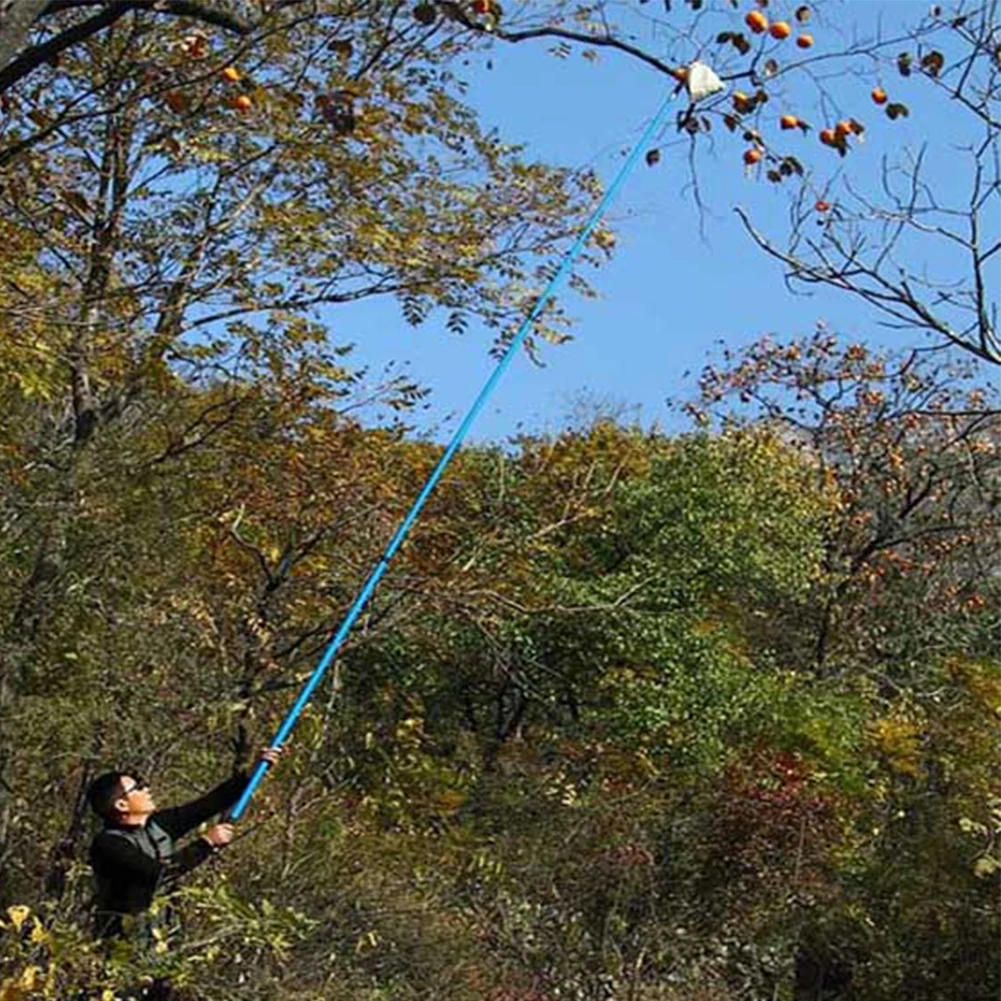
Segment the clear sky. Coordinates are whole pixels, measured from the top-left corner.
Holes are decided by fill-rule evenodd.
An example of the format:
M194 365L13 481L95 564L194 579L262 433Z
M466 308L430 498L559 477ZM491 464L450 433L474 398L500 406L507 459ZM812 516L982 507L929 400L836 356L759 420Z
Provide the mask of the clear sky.
M850 337L885 344L916 343L914 331L902 336L878 327L872 309L842 294L821 291L810 297L789 294L779 265L750 243L732 209L743 204L763 228L781 237L788 212L788 193L741 165L742 144L726 134L699 168L707 212L702 236L682 146L669 146L656 167L638 166L611 212L619 243L613 259L592 276L601 297L596 301L568 300L576 325L572 342L544 349L544 368L533 365L527 357L517 358L474 428L470 440L501 440L520 431L553 431L563 426L581 395L621 406L643 421L679 431L683 424L665 408L665 398L693 395L695 377L718 339L737 347L770 332L780 338L811 332L819 320ZM570 166L593 165L607 185L656 109L670 80L624 55L605 50L596 64L582 58L579 50L561 61L547 52L550 43L543 41L499 46L462 68L470 85L469 100L488 127L496 124L504 141L527 143L529 157ZM460 337L446 331L442 315L413 330L391 302L366 302L331 316L335 340L356 342L355 363L370 365L374 374L392 360L432 390L428 408L413 418L419 428L444 438L465 411L492 368L489 333L473 325ZM955 118L927 80L879 73L874 67L871 79L835 78L826 82L843 114L857 116L868 124L867 142L850 155L852 172L878 177L880 158L928 143L932 173L945 192L956 187ZM818 54L842 43L836 31L893 32L902 21L917 21L929 8L922 0L854 0L841 6L841 27L813 23ZM800 150L822 179L838 169L838 156L818 144L815 131L805 138L793 133L784 146ZM891 123L872 105L868 91L879 80L911 109L911 118ZM923 262L949 272L954 264L930 246ZM820 127L816 107L803 107L797 112ZM678 140L672 124L664 144Z

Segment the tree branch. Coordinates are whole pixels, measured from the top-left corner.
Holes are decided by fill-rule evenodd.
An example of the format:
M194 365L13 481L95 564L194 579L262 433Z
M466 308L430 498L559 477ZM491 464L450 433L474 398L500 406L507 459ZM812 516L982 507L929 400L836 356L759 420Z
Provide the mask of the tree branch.
M1001 355L990 345L971 340L934 315L916 295L904 277L899 284L893 284L858 260L852 250L835 243L836 248L845 260L845 267L839 268L822 254L816 244L811 247L821 258L820 265L812 265L802 258L781 250L756 229L745 211L738 206L735 211L750 236L761 249L790 268L790 278L806 283L826 284L857 295L882 311L911 326L928 329L940 335L953 345L991 364L1001 365ZM859 278L871 281L875 287L867 287Z
M15 3L4 25L5 31L11 31L10 40L0 48L0 94L7 90L47 61L114 24L127 13L143 11L171 16L188 17L242 35L247 34L252 28L247 22L208 4L186 0L122 0L96 5L102 7L99 12L40 43L29 47L14 57L14 45L19 44L39 19L62 11L90 5L60 0L43 5L35 1ZM32 21L26 24L26 14L34 14ZM16 23L9 25L15 14L18 19Z

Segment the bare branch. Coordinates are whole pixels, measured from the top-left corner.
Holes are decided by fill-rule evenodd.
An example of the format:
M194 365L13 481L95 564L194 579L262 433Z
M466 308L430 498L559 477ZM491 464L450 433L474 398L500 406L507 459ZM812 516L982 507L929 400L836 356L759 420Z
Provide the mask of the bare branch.
M894 283L881 275L873 268L860 261L855 250L846 246L833 236L829 236L830 243L844 258L845 264L839 267L827 257L819 246L811 242L810 247L817 255L819 263L811 263L803 257L780 249L754 226L745 210L737 206L735 211L750 236L761 249L788 267L788 279L809 284L827 284L860 297L882 311L910 326L931 331L942 336L950 343L992 364L1001 365L1001 352L993 336L972 338L961 331L956 330L938 316L917 296L906 277L902 276Z

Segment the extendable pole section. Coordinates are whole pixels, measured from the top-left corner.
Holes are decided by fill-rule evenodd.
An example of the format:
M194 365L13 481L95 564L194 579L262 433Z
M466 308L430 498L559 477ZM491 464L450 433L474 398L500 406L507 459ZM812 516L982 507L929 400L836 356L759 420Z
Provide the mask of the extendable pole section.
M523 321L511 342L452 438L440 459L369 576L325 650L317 666L282 722L271 743L272 747L281 747L287 739L303 710L331 664L350 630L388 568L393 557L403 543L430 495L502 376L523 344L533 324L568 273L592 232L609 207L645 148L656 133L667 113L672 98L668 96L633 149L598 206L564 258L560 267ZM241 817L269 767L267 761L259 761L241 797L229 814L231 820L236 821Z

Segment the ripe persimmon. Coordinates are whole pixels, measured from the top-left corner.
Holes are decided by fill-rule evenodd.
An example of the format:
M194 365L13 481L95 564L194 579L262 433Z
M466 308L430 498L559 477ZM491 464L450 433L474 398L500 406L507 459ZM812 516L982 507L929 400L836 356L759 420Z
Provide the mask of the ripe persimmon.
M760 10L755 10L748 13L745 18L745 23L752 32L759 35L768 29L768 19Z
M233 66L227 66L221 71L221 75L225 81L232 83L236 83L240 81L241 75L239 71Z
M878 86L872 90L871 95L872 100L878 105L882 105L886 103L888 99L887 92L881 87Z
M760 149L753 147L746 150L743 155L743 161L747 166L751 166L758 162L762 159L763 155Z
M798 127L800 123L800 121L795 115L781 115L779 122L781 129L786 130L792 129Z
M798 36L796 42L797 46L802 49L808 49L812 47L814 43L814 39L812 35L808 33L805 33Z
M732 102L734 107L737 112L743 114L752 111L754 107L754 99L749 96L745 93L741 91L736 91L732 96Z
M790 36L792 29L788 22L782 21L777 21L772 23L769 29L769 34L774 38L778 40L784 40Z

